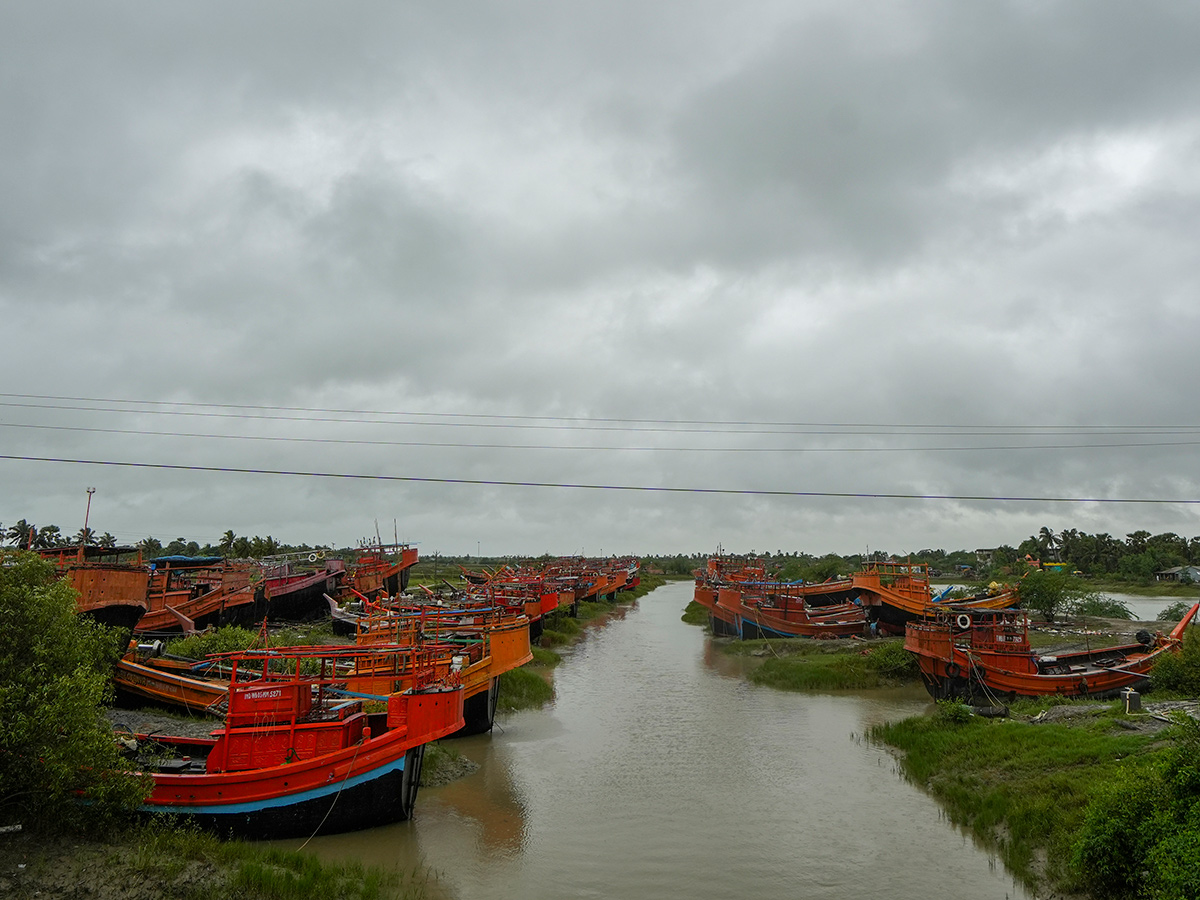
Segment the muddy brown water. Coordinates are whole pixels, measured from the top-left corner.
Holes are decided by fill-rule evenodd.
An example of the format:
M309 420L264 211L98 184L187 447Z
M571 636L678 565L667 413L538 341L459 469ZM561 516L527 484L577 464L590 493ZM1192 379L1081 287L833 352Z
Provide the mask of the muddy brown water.
M325 859L433 870L437 893L462 900L539 900L553 898L640 898L694 900L886 897L890 900L1021 900L1032 896L1015 883L996 858L945 819L935 801L901 776L894 757L861 737L872 724L927 712L930 700L921 688L832 694L786 693L751 685L742 678L745 662L719 654L702 630L679 621L692 590L691 583L671 583L590 629L554 672L555 700L547 708L500 717L493 733L453 742L457 751L481 764L478 772L446 786L422 790L414 819L394 826L310 840L306 848Z

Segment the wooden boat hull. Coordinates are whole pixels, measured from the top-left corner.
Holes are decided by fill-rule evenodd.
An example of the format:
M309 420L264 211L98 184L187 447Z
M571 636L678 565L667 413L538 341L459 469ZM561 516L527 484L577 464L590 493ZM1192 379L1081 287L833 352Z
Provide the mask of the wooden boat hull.
M975 611L959 606L930 620L907 624L904 647L916 655L925 686L934 699L982 699L1049 696L1105 698L1145 684L1156 661L1165 654L1178 651L1185 630L1200 610L1200 604L1196 604L1168 636L1139 633L1139 643L1086 651L1076 651L1041 657L1030 650L1027 634L1027 619L1012 612L994 611L977 619Z
M206 713L227 697L228 682L216 680L210 681L183 673L175 673L142 663L134 655L127 655L118 661L113 678L114 686L120 693L159 704L183 709L191 713Z
M340 721L227 729L212 740L154 737L154 741L183 752L184 758L174 761L174 771L152 771L154 785L142 811L178 815L218 833L256 839L273 839L360 830L407 819L415 804L425 744L458 730L463 720L462 689L392 696L387 714L359 715ZM272 764L254 765L256 757L272 756ZM392 711L398 701L404 701L399 716ZM240 764L236 771L226 769L232 761Z
M264 591L267 603L267 617L273 621L305 621L316 618L327 609L325 596L336 594L345 573L344 565L340 560L332 561L321 571L286 574L266 577Z

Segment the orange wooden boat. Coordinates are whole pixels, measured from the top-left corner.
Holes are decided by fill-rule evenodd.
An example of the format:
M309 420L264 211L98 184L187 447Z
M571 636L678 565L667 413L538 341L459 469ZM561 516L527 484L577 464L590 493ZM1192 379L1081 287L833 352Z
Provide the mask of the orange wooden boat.
M408 587L412 568L418 561L418 549L405 543L386 545L374 544L361 548L357 556L350 564L345 581L348 588L375 601L382 596L395 597Z
M1058 695L1068 697L1109 697L1126 688L1136 688L1146 683L1153 665L1163 654L1178 652L1184 632L1200 610L1198 602L1167 635L1138 632L1138 643L1106 648L1045 655L1034 653L1028 641L1028 616L1020 610L989 610L958 606L938 609L922 620L907 623L904 647L916 655L926 687L935 699L980 699Z
M364 647L378 644L409 645L423 641L450 648L449 656L438 663L439 667L455 666L464 689L464 726L452 736L482 733L492 729L499 696L499 675L532 661L529 624L525 616L507 614L501 609L461 609L428 606L403 613L370 617L360 624L356 642ZM392 680L388 672L379 678L364 670L356 675L357 689L375 693L385 693L405 688L405 682Z
M364 829L408 818L415 804L425 745L462 727L462 687L453 676L439 677L424 650L405 647L350 647L279 648L226 655L232 670L225 724L208 739L140 736L138 754L154 785L143 810L182 816L206 828L252 838L269 839ZM347 675L361 665L392 668L398 679L403 672L413 686L402 692L364 698L347 686ZM382 707L377 713L364 708L364 699Z
M196 557L170 556L149 561L153 569L148 597L148 609L136 628L138 632L178 632L192 627L203 628L209 625L248 624L261 621L266 612L265 586L259 568L252 564L229 561L219 557Z
M705 569L697 571L694 599L708 610L714 635L744 639L792 637L843 637L861 635L866 628L867 618L861 606L853 601L856 595L851 579L834 579L819 583L775 581L768 579L763 561L737 557L718 556L709 559Z
M194 661L178 661L172 665L171 661L153 658L157 651L153 644L134 645L117 663L112 682L119 695L181 709L190 713L221 715L228 688L228 678L205 677L203 673L210 662L198 664Z
M883 628L896 634L903 634L906 623L922 617L936 606L930 586L929 573L927 564L891 561L866 562L860 571L853 574L850 579L870 617L876 620ZM1016 589L1005 587L985 591L973 598L953 601L954 605L975 609L1007 609L1019 604L1019 595Z
M148 610L151 574L150 568L141 563L140 553L134 547L118 547L72 546L40 550L40 555L54 563L60 575L78 592L77 611L105 625L133 630ZM120 562L121 556L135 556L136 562Z

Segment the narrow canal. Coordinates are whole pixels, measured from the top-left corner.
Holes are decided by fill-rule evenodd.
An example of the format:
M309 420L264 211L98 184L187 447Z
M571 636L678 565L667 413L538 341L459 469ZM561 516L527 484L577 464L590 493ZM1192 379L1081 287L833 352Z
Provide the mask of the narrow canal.
M556 700L548 708L503 717L493 733L456 742L455 749L482 765L477 773L444 787L422 790L414 820L376 830L316 839L307 846L324 858L432 869L447 896L463 900L617 897L692 900L800 898L917 900L1029 898L990 855L943 819L935 802L899 776L892 756L860 737L872 723L922 713L929 705L923 689L855 694L792 694L751 686L741 678L740 663L715 652L703 630L679 621L693 586L673 582L590 630L554 673Z

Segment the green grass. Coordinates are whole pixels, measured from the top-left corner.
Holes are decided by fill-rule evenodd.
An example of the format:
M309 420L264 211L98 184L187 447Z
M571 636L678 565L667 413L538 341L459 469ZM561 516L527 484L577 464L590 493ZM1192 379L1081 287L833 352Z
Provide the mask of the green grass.
M1022 721L963 718L946 713L873 727L870 737L903 750L903 770L912 781L925 787L943 804L951 821L967 828L998 850L1007 867L1031 885L1044 874L1052 884L1070 887L1079 880L1070 867L1072 847L1090 803L1100 787L1123 777L1123 773L1153 750L1160 737L1117 729L1114 708L1079 725L1046 724L1032 725ZM1034 862L1040 849L1050 852L1045 873L1039 873Z
M192 827L176 825L168 819L158 819L132 828L118 837L106 858L114 882L138 877L162 884L162 896L201 900L222 896L261 900L419 900L429 895L427 875L416 872L402 872L356 863L325 863L306 853L239 841L224 841Z
M701 626L708 626L710 617L708 609L693 599L687 605L681 619L684 623Z
M533 659L529 665L544 668L554 668L562 662L562 656L555 651L542 647L532 647Z
M606 616L612 609L614 605L606 601L579 601L578 606L577 619L585 622Z
M866 689L915 682L919 677L915 659L903 646L901 639L890 639L866 644L850 642L829 646L829 642L799 639L785 641L756 641L734 642L728 645L738 653L758 654L760 645L770 653L761 665L750 672L748 677L754 683L783 690L817 690Z
M502 673L499 678L500 690L498 701L498 708L505 711L514 711L540 707L553 698L553 687L539 674L525 667Z

